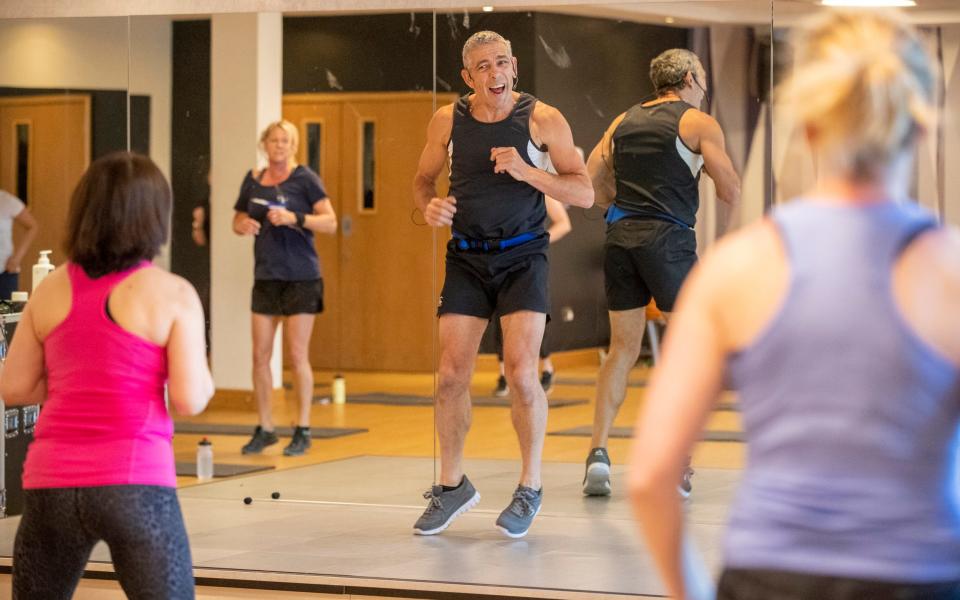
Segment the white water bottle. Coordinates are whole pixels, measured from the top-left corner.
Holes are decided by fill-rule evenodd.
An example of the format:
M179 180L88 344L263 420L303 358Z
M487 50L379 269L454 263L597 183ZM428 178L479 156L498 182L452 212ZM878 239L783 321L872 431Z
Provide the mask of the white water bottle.
M332 384L332 400L334 404L344 404L346 400L345 379L341 374L335 374Z
M49 250L42 250L37 263L32 266L32 291L36 290L42 280L54 269L54 265L49 261L49 254L53 251Z
M212 443L205 437L198 443L197 456L197 476L200 481L206 481L212 479L214 474L213 454Z

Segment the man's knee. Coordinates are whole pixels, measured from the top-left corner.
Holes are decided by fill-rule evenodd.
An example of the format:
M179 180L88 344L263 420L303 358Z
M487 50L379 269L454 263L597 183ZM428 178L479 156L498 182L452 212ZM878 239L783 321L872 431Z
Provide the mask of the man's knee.
M542 391L537 375L536 362L529 362L531 363L509 364L505 366L505 375L514 397L519 398L525 401L535 396L537 391Z
M441 361L440 367L438 373L438 397L445 398L452 396L458 396L466 392L469 387L471 370L471 366L470 362L460 359L449 358Z

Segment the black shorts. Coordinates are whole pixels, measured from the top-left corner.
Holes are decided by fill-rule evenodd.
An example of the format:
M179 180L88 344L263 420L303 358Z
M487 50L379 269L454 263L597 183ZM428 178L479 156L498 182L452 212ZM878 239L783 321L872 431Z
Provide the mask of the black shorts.
M697 260L695 232L686 226L661 220L628 218L619 220L608 227L604 249L604 263L605 285L608 307L612 311L630 310L646 306L653 297L659 309L665 312L672 312L681 285Z
M473 250L460 250L452 243L448 244L446 259L446 276L437 311L438 315L457 314L490 319L495 312L501 316L523 310L548 314L550 305L548 289L549 271L547 250L549 238L545 235L520 245L502 251L488 252Z
M717 591L717 600L775 600L820 599L852 600L857 599L884 600L955 600L960 597L960 581L936 583L902 583L854 579L842 577L815 575L764 569L725 569L722 574Z
M255 280L252 292L251 307L252 313L277 316L287 316L297 314L315 314L323 312L323 280L321 279L303 281Z

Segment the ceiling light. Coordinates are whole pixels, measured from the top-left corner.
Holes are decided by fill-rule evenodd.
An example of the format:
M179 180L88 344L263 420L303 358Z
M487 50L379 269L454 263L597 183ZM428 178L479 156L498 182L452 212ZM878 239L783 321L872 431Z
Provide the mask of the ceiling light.
M674 23L675 21L676 20L672 17L666 17L665 19L665 23L670 24Z
M483 12L489 13L494 11L494 6L483 6L482 9Z
M891 7L916 7L916 0L821 0L822 5L832 7L853 7L868 8Z

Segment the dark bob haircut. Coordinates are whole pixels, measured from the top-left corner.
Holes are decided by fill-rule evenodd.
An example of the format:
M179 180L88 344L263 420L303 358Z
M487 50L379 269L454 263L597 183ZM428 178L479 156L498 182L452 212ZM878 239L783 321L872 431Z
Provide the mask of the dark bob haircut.
M67 236L64 247L67 257L84 269L88 276L95 278L132 267L142 260L152 260L168 238L168 226L172 201L170 188L165 178L156 165L148 157L128 152L115 152L100 158L91 164L74 190L71 200Z

